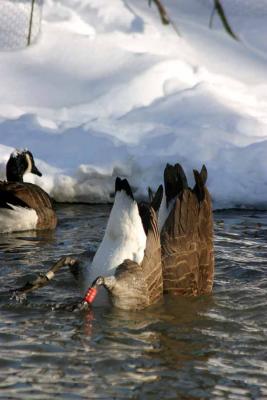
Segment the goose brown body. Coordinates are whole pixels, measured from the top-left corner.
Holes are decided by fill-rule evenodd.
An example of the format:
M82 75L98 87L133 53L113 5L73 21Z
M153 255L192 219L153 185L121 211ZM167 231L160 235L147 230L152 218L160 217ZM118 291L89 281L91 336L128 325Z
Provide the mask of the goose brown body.
M52 201L49 195L42 189L38 186L34 184L23 182L24 183L16 182L0 182L0 198L5 200L5 202L21 206L35 210L37 214L37 223L36 230L44 229L55 229L57 222L57 218L54 210Z
M213 284L214 270L213 237L213 225L212 206L210 194L205 186L206 177L195 171L196 185L193 191L187 187L182 187L161 232L162 262L164 292L179 295L194 296L211 293Z

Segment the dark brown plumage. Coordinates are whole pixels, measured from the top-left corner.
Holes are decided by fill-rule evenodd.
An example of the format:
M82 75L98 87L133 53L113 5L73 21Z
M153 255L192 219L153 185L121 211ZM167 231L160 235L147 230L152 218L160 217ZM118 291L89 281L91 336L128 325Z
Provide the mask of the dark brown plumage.
M204 294L208 294L212 291L214 271L213 236L213 224L212 207L210 195L205 185L207 177L207 171L204 165L200 173L194 171L196 185L192 191L187 185L181 184L173 207L165 223L161 232L162 262L164 292L179 295L195 296ZM185 176L183 172L183 181Z
M44 229L54 229L57 223L57 219L50 196L42 189L38 186L34 184L23 182L25 183L15 182L0 182L0 206L11 209L12 205L33 209L36 211L38 218L36 228L37 230Z
M3 210L2 219L7 218L8 214L3 211L9 209L11 214L14 207L21 207L21 209L30 209L35 210L37 217L37 222L34 229L41 230L50 229L54 229L57 223L57 219L50 196L42 189L38 186L34 184L23 182L23 175L28 171L40 176L42 175L35 165L32 154L29 151L25 150L12 153L7 164L7 169L6 173L8 181L0 181L0 211ZM19 214L15 217L19 219Z

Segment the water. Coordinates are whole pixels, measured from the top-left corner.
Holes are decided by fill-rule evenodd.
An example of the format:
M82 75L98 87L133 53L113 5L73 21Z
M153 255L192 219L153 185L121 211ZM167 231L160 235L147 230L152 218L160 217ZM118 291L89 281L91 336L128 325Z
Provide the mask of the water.
M10 301L6 295L0 295L0 399L155 399L267 399L267 280L266 276L267 246L267 212L228 211L215 213L215 236L216 272L213 296L194 299L177 299L165 298L164 302L150 309L136 313L104 308L95 309L87 312L73 313L65 311L51 311L51 303L63 302L78 298L79 293L68 270L61 272L52 284L29 296L28 303L23 305ZM58 206L58 212L60 223L55 233L33 235L26 233L0 236L1 284L1 292L20 286L29 278L42 271L46 271L55 260L66 254L79 254L96 248L103 234L109 210L109 206Z

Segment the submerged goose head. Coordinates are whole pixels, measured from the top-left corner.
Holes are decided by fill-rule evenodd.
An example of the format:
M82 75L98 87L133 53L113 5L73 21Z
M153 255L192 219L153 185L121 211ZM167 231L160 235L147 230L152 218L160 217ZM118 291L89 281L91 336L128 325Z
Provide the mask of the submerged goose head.
M11 154L6 166L6 177L8 182L23 182L23 177L25 173L32 173L42 177L42 173L38 169L35 164L33 156L31 152L27 150L16 150Z
M122 180L117 178L115 187L116 191L115 200L110 215L104 237L88 271L90 279L90 283L94 282L98 286L104 286L111 296L112 303L118 308L135 310L144 308L158 300L162 295L163 290L161 261L160 240L157 224L157 217L155 212L152 207L145 208L144 203L140 208L134 198L129 184L126 179Z

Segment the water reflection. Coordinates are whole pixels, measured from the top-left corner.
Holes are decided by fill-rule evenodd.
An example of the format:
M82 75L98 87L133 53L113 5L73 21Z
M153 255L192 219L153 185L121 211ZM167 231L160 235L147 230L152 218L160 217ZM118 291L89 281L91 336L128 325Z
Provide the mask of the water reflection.
M63 399L89 399L93 398L120 399L152 399L157 398L180 399L246 399L267 397L267 369L265 353L267 345L267 319L266 315L267 291L266 265L267 253L266 235L267 229L267 212L238 212L216 213L216 276L213 296L196 299L175 299L168 297L161 303L147 310L133 313L109 308L95 308L86 312L73 313L62 310L51 311L52 304L70 302L80 296L67 269L51 285L30 296L27 304L18 304L9 301L8 296L0 297L0 343L1 347L0 370L0 399L53 399L57 396ZM60 223L57 230L52 236L27 234L3 235L0 240L2 280L2 290L22 284L22 276L29 276L48 269L53 261L66 254L86 255L86 251L95 249L101 238L109 211L109 207L65 206L58 209Z

